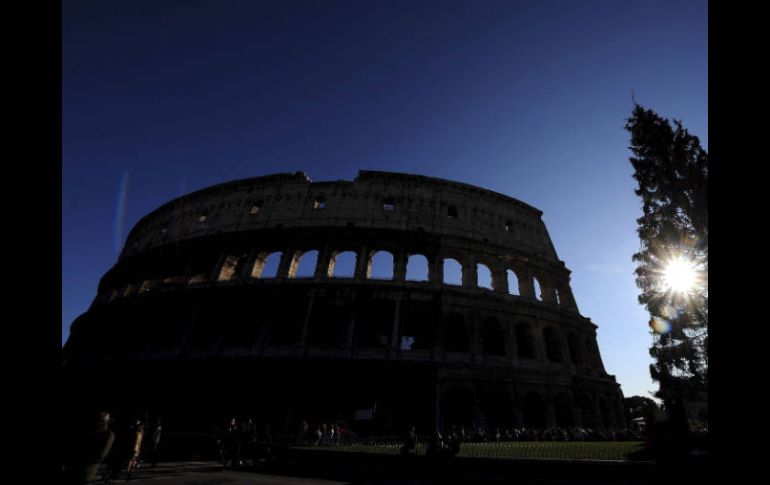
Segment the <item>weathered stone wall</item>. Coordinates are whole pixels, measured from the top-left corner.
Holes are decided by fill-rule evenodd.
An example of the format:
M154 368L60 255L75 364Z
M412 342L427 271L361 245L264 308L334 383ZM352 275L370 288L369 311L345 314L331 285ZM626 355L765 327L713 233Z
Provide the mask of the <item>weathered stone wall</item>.
M435 422L447 424L453 419L500 425L582 425L617 427L623 423L620 388L604 369L596 342L596 326L578 312L569 284L569 270L559 261L538 210L509 197L469 185L421 176L362 171L355 181L311 183L305 174L275 175L217 185L170 202L143 218L133 229L117 264L103 277L93 307L73 325L69 355L97 355L117 361L208 358L333 360L428 365L437 370ZM392 279L371 278L372 257L381 250L392 254ZM428 259L427 280L414 282L408 273L408 261L417 254ZM335 261L343 251L356 255L354 274L340 279L335 273ZM442 268L448 257L462 264L462 285L446 284ZM313 274L296 274L302 257L317 252ZM492 288L479 287L476 269L483 263L492 274ZM264 270L272 254L278 264L274 274ZM509 288L509 271L518 283L518 293ZM535 278L540 283L541 295L535 294Z
M538 210L510 197L469 185L422 176L379 172L362 171L354 181L320 182L312 183L304 173L267 176L222 184L189 194L164 205L141 220L128 237L123 256L129 256L152 247L174 241L224 232L281 227L332 227L354 225L358 227L418 231L470 239L507 248L534 258L558 263L556 254ZM384 202L392 203L392 210L383 210ZM317 203L326 203L322 210Z

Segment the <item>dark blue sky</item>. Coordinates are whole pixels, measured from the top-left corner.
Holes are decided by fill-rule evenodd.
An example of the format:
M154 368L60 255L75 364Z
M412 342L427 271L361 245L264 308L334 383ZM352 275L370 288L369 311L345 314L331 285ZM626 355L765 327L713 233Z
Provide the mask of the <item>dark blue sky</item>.
M71 1L63 2L62 53L63 164L62 169L62 343L66 340L72 320L89 307L100 277L117 261L117 244L141 216L179 194L224 181L279 172L306 171L313 180L353 179L359 169L402 171L462 181L510 195L540 209L559 255L573 272L572 288L581 311L599 325L599 344L608 373L616 375L626 395L645 394L655 387L649 377L647 313L637 304L631 256L640 246L634 229L642 207L635 194L624 122L631 112L631 89L639 102L667 117L678 118L707 147L707 1L440 1L272 2L240 1ZM125 212L118 209L125 184Z

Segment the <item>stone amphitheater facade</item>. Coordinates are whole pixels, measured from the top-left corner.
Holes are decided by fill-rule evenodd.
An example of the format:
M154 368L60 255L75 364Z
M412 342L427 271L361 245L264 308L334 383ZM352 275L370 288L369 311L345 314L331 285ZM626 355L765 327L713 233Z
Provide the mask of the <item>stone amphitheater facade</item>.
M538 210L513 198L475 186L424 176L362 170L353 181L313 182L303 173L270 175L215 185L171 201L141 219L131 231L117 263L104 275L91 308L74 322L63 352L63 377L70 394L103 406L158 412L183 422L217 420L229 414L257 415L289 430L299 421L345 420L371 433L399 432L410 423L424 430L452 425L492 428L571 426L617 428L625 425L620 386L604 369L596 341L597 326L579 312L570 288L570 272L558 257ZM461 277L448 283L452 265Z

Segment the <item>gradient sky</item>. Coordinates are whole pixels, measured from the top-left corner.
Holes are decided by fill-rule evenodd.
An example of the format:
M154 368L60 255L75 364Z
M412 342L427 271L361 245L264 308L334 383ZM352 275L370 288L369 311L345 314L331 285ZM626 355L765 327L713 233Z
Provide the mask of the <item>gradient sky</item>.
M626 396L646 395L657 387L649 377L647 313L638 305L631 256L639 247L635 221L642 214L629 161L629 137L623 126L632 109L631 90L639 103L667 117L680 119L707 149L707 1L392 1L69 1L62 2L62 128L62 344L67 339L71 322L91 305L100 278L116 261L121 243L138 218L176 196L217 183L278 172L306 171L313 181L351 179L362 169L415 173L460 181L498 191L539 208L559 256L572 271L572 288L581 313L597 323L599 346L607 371L617 377Z

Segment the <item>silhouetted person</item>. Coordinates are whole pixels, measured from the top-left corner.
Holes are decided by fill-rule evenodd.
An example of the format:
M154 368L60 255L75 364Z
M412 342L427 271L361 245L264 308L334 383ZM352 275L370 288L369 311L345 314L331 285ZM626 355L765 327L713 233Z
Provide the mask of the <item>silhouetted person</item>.
M440 432L437 429L433 434L426 450L426 456L430 457L434 457L440 455L444 448L443 438Z
M110 479L118 475L122 470L127 468L131 446L131 442L132 436L130 426L120 425L112 427L115 433L115 440L111 451L106 460L107 465L103 477L103 483L108 483Z
M223 466L226 467L229 460L235 469L240 463L240 431L236 419L232 418L225 430L224 442L225 448L225 454L226 454Z
M269 460L273 459L272 446L273 448L272 437L269 424L265 423L262 427L257 438L256 447L256 460Z
M162 430L160 417L156 417L153 428L149 433L145 449L147 458L154 468L157 464L157 456Z
M65 470L64 483L71 484L84 484L97 478L98 470L100 465L105 459L111 451L115 438L114 432L109 428L110 420L110 414L107 412L99 412L96 429L85 437L75 455Z
M461 442L465 442L467 437L466 434L466 432L464 426L461 425L458 431L458 437Z
M297 444L303 446L308 444L308 440L310 429L309 425L306 420L303 420L299 429L297 439Z
M136 419L131 429L131 437L128 463L127 466L127 480L130 479L131 475L139 466L139 459L144 438L144 424L140 419Z
M417 444L416 429L414 426L410 426L407 433L404 444L401 449L401 455L416 455L417 451Z
M246 459L251 459L252 463L252 466L255 466L258 458L258 438L257 425L250 416L243 426L243 442L245 447L243 453Z
M459 434L453 425L447 437L446 448L447 454L452 457L457 455L460 451L461 445Z

